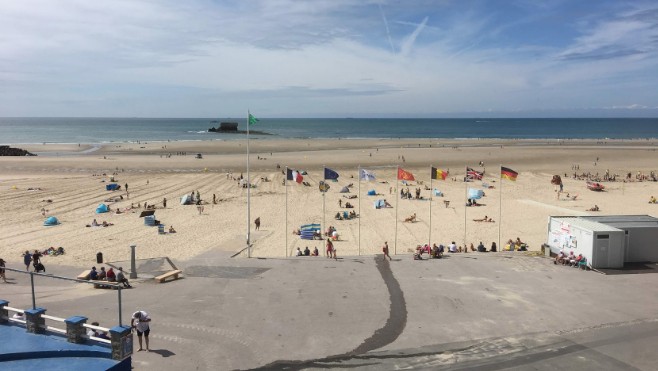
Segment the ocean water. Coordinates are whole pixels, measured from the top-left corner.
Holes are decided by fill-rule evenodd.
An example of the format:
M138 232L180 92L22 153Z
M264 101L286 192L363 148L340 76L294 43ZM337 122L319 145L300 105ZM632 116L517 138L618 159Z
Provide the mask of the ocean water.
M274 140L290 138L505 138L538 139L549 138L604 139L658 138L658 118L617 118L505 119L286 119L279 118L272 119L261 117L259 122L251 126L250 130L265 132L272 135L251 134L251 138ZM239 129L246 130L246 119L178 118L0 118L0 144L51 143L99 143L132 141L225 140L245 139L245 134L230 134L208 133L206 129L220 125L216 121L233 121L239 123Z

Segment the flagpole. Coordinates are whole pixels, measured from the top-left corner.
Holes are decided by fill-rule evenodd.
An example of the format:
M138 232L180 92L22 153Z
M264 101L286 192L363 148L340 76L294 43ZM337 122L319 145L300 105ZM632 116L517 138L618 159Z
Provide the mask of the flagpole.
M397 168L397 173L395 174L396 178L396 203L395 210L396 208L395 217L395 231L394 250L394 255L397 255L397 247L398 217L398 210L399 194L398 190L399 184L399 165Z
M322 210L322 230L325 230L326 225L325 214L325 194L326 192L321 189L320 190L322 194L323 207ZM323 178L325 178L326 166L323 165ZM323 181L326 182L326 179Z
M434 174L432 174L433 165L430 165L430 175L431 173L430 180L430 195L429 202L430 200L429 211L429 226L428 241L428 245L431 246L431 242L432 222L432 210L433 190L433 178Z
M502 176L502 163L500 166L499 184L500 182L499 203L499 218L498 226L499 224L498 233L498 247L497 251L502 251L503 248L501 238L502 216L502 189L503 185Z
M284 178L285 196L285 226L284 230L285 238L285 244L284 249L285 247L284 257L287 257L288 235L288 191L287 180L288 168L286 165Z
M358 168L358 172L357 176L358 182L358 197L357 195L358 200L359 214L357 220L358 218L358 254L360 257L361 245L361 233L360 231L361 223L360 221L362 216L361 209L361 195L360 191L361 185L361 169L359 164Z
M249 158L250 155L249 150L249 135L250 117L250 113L248 109L247 126L247 191L247 234L246 240L247 246L248 258L252 257L251 256L250 229L250 170L249 163L250 165Z
M466 201L464 201L464 240L463 238L464 243L464 247L465 251L467 250L466 243L466 239L467 219L467 211L468 191L468 181L467 183L468 177L468 167L466 171L466 176L464 180L465 186L465 191Z

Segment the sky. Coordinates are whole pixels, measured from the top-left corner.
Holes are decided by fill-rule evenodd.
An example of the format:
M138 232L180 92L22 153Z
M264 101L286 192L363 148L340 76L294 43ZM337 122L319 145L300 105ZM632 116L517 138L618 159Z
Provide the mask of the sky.
M54 0L0 0L0 116L127 117L242 117L248 110L261 117L658 117L658 1L586 0L396 0Z

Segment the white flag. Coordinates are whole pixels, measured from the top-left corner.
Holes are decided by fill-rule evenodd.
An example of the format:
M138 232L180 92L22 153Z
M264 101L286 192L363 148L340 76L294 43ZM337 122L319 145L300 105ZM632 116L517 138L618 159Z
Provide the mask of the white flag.
M370 181L374 181L376 178L375 174L372 172L365 169L360 169L360 177L359 175L360 180Z

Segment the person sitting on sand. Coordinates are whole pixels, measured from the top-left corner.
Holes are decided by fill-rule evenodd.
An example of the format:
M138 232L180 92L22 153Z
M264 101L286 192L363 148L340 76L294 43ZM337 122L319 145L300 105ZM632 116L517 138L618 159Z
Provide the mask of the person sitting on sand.
M316 246L311 254L311 256L318 256L319 254L319 250L318 252L317 246Z
M341 214L339 213L341 212L337 212L335 216L335 219L338 220L343 220L343 218Z
M452 242L449 246L448 251L451 253L456 253L458 251L457 248L456 244L453 240Z
M301 251L299 247L297 247L296 256L303 256L303 252Z
M107 221L103 221L102 224L103 228L104 227L112 226L114 224L112 223L108 223Z
M405 218L404 222L412 222L412 223L416 221L416 213L414 213L414 214L406 218Z
M657 202L656 198L653 196L651 196L649 202L651 204L656 204Z
M386 208L392 208L392 206L385 198L384 200L384 204Z
M485 246L483 244L481 240L479 244L477 247L477 251L480 252L485 252L487 251Z
M169 233L176 233L176 231L173 226L174 225L170 226L169 231Z
M600 210L599 209L598 205L594 205L593 207L587 210L588 211L596 212Z
M99 225L96 219L93 219L92 224L91 222L91 226L99 226Z
M490 252L497 252L497 247L496 242L492 242L492 244L490 248Z
M306 246L304 252L303 250L304 256L310 256L310 248L309 250L308 246Z
M353 206L350 202L346 202L345 204L345 208L353 208Z

